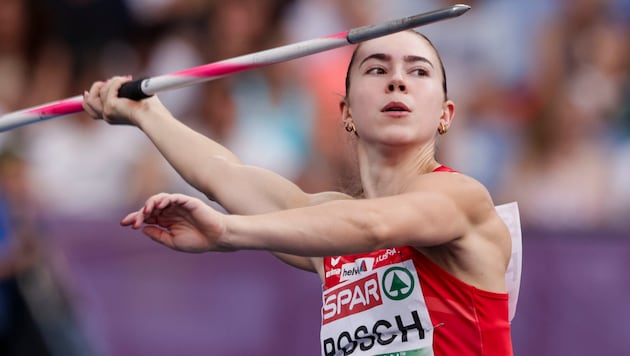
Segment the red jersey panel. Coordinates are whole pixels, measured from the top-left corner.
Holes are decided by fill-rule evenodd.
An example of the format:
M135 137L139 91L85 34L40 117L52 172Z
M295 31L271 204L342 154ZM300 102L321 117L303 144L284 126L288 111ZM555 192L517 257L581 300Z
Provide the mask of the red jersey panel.
M328 332L325 338L322 333L322 355L341 355L346 354L373 355L370 350L391 341L399 341L403 348L405 342L420 336L422 342L429 343L434 355L439 356L483 355L513 356L508 315L508 293L494 293L478 289L459 280L444 270L416 249L409 247L400 247L356 255L328 257L324 258L325 281L324 286L324 307L322 311L322 328L333 322L344 323L338 330L338 335ZM411 305L411 313L400 312L396 309L385 310L392 316L383 316L383 312L375 313L388 300L385 296L397 290L405 293L405 287L413 284L413 279L405 279L402 272L399 278L386 282L386 272L380 272L391 266L397 266L405 262L410 263L417 274L419 285L412 292L422 294L419 303L404 300L397 302ZM415 355L430 354L425 350L408 349L406 354ZM421 309L427 309L430 320L423 320ZM336 301L337 310L325 307Z

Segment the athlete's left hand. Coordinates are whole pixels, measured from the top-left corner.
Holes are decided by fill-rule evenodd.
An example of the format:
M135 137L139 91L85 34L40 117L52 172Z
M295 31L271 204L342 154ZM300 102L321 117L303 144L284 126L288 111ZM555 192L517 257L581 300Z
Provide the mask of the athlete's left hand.
M221 238L225 231L225 216L204 203L199 199L181 194L174 194L160 193L149 198L141 209L128 215L121 220L121 226L130 226L135 229L143 228L143 233L152 239L175 250L195 253L209 251L226 251L230 250L221 244Z

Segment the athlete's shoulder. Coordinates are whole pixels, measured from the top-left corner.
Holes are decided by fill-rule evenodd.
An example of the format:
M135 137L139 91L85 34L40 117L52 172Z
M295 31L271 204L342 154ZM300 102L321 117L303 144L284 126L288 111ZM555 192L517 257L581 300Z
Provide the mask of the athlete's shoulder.
M419 175L415 180L414 184L409 187L413 190L422 190L443 191L452 192L457 194L466 193L466 192L474 194L476 192L481 194L485 197L489 196L488 189L482 183L473 177L465 173L451 167L445 165L441 165L428 173Z
M469 175L447 166L441 166L427 174L423 174L418 176L413 183L408 186L407 192L412 193L429 194L440 195L454 203L459 209L467 215L470 221L478 221L487 214L494 212L494 204L490 193L486 186L476 179Z

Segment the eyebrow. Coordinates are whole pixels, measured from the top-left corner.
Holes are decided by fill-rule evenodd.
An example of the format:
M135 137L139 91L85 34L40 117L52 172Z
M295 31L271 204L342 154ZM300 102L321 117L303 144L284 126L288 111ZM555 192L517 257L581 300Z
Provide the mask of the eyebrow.
M370 55L365 58L359 63L359 68L367 61L371 59L375 59L380 61L387 62L391 61L391 55L386 54L382 53L375 53ZM407 55L403 57L404 62L408 63L421 62L427 63L429 65L433 68L434 67L431 61L424 57L415 55Z

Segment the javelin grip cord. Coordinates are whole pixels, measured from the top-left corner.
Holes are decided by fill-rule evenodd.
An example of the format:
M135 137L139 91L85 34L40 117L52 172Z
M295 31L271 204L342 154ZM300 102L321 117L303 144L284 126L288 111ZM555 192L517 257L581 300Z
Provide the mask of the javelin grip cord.
M143 81L148 78L137 79L129 82L124 83L120 88L118 92L118 97L125 98L138 101L152 96L152 94L146 94L142 91L142 87Z

